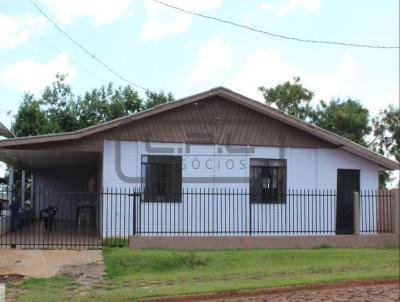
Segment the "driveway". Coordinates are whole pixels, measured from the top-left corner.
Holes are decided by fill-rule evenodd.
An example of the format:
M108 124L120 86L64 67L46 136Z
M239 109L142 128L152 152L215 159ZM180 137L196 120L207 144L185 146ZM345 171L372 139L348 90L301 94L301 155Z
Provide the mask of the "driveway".
M40 278L48 278L62 272L67 271L74 267L83 267L89 264L99 264L102 268L103 262L101 251L97 250L31 250L9 249L0 249L0 276L9 275L19 275Z

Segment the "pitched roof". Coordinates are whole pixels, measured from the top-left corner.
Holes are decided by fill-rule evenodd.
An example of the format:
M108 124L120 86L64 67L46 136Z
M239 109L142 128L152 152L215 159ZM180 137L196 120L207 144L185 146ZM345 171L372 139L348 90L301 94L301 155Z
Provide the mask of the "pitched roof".
M301 130L333 144L344 150L374 163L385 169L391 170L395 170L399 169L400 164L396 161L387 158L364 147L355 143L350 140L326 130L310 124L287 114L281 111L239 94L223 87L218 87L207 91L161 105L157 106L153 108L93 126L78 130L73 132L26 137L11 138L0 141L0 148L15 147L25 145L48 142L64 141L81 139L87 136L107 130L166 111L213 96L218 96L249 108Z

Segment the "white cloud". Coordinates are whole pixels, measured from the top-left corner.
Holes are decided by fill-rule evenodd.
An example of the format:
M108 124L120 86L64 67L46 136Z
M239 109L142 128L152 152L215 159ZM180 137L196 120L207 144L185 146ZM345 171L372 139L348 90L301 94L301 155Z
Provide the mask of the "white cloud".
M265 2L260 5L260 8L263 10L271 11L279 16L285 16L297 10L303 10L306 12L314 12L319 10L321 2L320 0L283 0L278 4L273 4L269 2Z
M193 68L185 77L187 79L192 83L199 83L207 81L210 81L218 76L230 66L233 60L233 56L232 49L228 44L224 43L222 36L218 35L211 39L199 49L198 55L197 62Z
M279 51L274 49L261 49L250 53L245 60L243 65L238 72L229 83L229 87L233 90L258 100L262 100L262 96L257 87L264 86L270 88L287 81L291 81L294 76L299 76L304 86L309 89L315 92L314 102L319 102L320 98L328 101L334 98L339 98L354 97L354 94L359 92L355 83L358 75L358 67L356 62L352 56L346 53L341 56L339 60L337 69L329 73L314 73L307 70L302 70L297 67L287 63Z
M145 4L147 15L147 19L140 34L141 38L148 40L154 40L159 39L171 34L175 34L183 32L189 29L192 23L193 16L180 12L164 6L151 0L146 0ZM215 10L222 4L222 0L168 0L168 4L169 4L199 13L207 12Z
M333 98L345 98L351 96L352 91L354 94L354 83L357 77L358 69L357 65L353 57L348 54L343 54L340 59L337 70L333 73L329 74L305 74L302 78L303 85L316 92L314 100L318 101L322 99L329 101Z
M131 2L131 0L74 0L61 1L59 0L41 0L42 3L46 5L47 9L52 13L56 15L57 20L63 24L68 24L73 23L74 19L81 17L90 17L94 19L94 26L100 26L105 25L113 22L120 17L128 14Z
M69 65L67 53L61 53L48 63L44 64L31 59L21 61L8 66L0 72L0 84L21 91L25 91L36 92L42 89L53 81L57 73L63 73L68 74L67 81L69 82L73 80L76 74L75 68Z
M31 37L37 34L43 30L46 26L46 19L40 16L36 17L28 13L22 14L18 14L13 16L0 13L0 48L6 49L8 50L12 49L28 40Z
M288 65L284 60L278 50L272 49L268 49L266 50L260 49L249 54L245 60L243 66L238 73L234 76L229 85L232 90L237 91L247 96L260 100L262 96L258 89L259 86L273 87L280 83L290 80L300 72L295 68Z

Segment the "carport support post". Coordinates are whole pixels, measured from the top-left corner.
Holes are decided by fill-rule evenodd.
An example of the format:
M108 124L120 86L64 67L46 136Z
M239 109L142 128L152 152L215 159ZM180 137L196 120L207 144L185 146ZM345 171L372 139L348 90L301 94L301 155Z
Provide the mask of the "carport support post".
M24 207L25 196L26 182L26 173L24 169L22 169L21 178L21 206Z
M353 193L354 211L354 235L359 235L360 233L360 196L359 192L355 192Z
M14 176L14 168L13 166L9 166L9 171L8 188L8 203L11 204L13 198L13 194Z
M30 194L30 205L32 209L33 207L34 192L35 184L35 178L33 173L31 173L31 177Z

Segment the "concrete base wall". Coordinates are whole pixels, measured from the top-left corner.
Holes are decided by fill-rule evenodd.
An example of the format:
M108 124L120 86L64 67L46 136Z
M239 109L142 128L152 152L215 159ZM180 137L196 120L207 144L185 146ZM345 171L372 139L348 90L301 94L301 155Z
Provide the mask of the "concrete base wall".
M135 248L157 248L180 249L240 249L263 248L310 248L325 245L336 247L368 247L394 245L399 245L400 240L398 234L392 233L391 234L369 235L363 235L359 236L353 235L312 236L264 236L260 237L254 236L223 236L169 236L130 236L129 241L129 246Z

